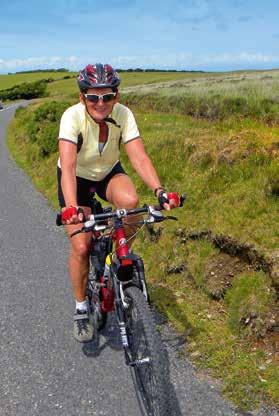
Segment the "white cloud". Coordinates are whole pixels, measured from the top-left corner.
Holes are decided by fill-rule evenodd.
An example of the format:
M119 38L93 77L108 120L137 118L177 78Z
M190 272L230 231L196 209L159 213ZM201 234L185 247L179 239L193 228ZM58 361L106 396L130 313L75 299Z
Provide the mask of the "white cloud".
M199 66L207 66L209 69L212 64L215 67L219 65L220 67L224 65L228 66L232 65L241 67L242 65L253 64L260 66L262 64L272 64L276 63L279 64L279 56L260 53L253 53L243 52L237 54L229 53L202 55L194 55L191 53L180 53L176 54L160 55L136 56L121 56L113 58L110 61L113 65L124 68L137 66L149 68L152 67L185 69L194 68L198 69Z
M244 52L240 53L227 53L203 55L194 55L191 53L183 53L159 55L155 54L147 55L131 55L98 57L97 61L110 63L115 67L126 69L139 67L144 68L179 69L195 69L206 68L210 71L210 68L238 67L240 69L248 65L254 65L255 68L261 68L261 65L279 65L279 55L272 55L260 53L253 53ZM56 56L50 57L33 57L25 59L14 59L6 60L0 59L0 72L10 72L24 70L34 69L55 68L64 67L71 70L78 70L88 64L87 58L72 56L64 57Z
M212 63L216 64L220 63L233 64L257 63L270 63L279 62L279 56L273 55L268 55L260 53L251 53L243 52L237 54L227 53L212 55L203 58L203 63Z
M0 59L0 71L14 71L28 69L33 69L56 68L61 67L72 68L78 65L79 61L77 57L73 56L66 57L56 56L50 57L32 57L24 59L18 58L7 60Z

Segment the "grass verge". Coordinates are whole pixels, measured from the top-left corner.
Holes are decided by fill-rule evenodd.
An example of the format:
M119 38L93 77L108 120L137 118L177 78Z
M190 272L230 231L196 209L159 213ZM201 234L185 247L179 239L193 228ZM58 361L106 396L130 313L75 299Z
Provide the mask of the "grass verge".
M278 248L278 192L276 187L278 182L278 127L266 125L256 120L231 118L213 123L175 114L141 111L134 107L145 145L166 187L188 193L189 197L184 209L178 211L179 225L169 223L165 228L156 246L146 243L146 236L141 236L136 243L136 248L144 257L152 299L180 333L185 334L187 341L186 345L192 358L200 368L210 369L211 374L222 379L224 393L243 409L254 408L262 401L279 405L279 376L276 353L265 346L264 339L247 324L256 320L249 315L256 315L258 321L270 320L276 306L275 292L268 276L261 271L250 270L249 274L243 275L238 269L232 286L227 292L225 299L213 300L206 289L205 278L208 266L213 259L218 258L219 252L207 242L187 242L177 238L178 226L188 230L211 230L217 234L227 234L243 242L247 241L252 244L262 253L272 253ZM26 121L34 112L34 106L20 111L9 127L8 143L11 153L32 178L35 184L56 207L56 165L57 153L43 156L38 142L29 139ZM124 153L123 164L133 179L143 202L152 202L153 198L131 169ZM253 305L262 305L257 310L253 310ZM180 265L180 273L172 272Z

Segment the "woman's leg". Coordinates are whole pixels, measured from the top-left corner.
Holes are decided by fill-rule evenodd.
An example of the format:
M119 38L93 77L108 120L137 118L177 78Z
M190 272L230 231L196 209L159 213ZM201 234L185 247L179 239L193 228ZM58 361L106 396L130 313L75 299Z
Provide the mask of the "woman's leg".
M86 295L86 289L89 270L89 252L91 240L91 233L84 233L78 234L73 237L69 236L75 231L82 228L83 224L76 224L74 225L69 225L65 226L69 239L71 245L68 265L69 267L69 273L75 298L79 302L85 301ZM86 216L91 214L91 209L87 207L82 207Z
M111 178L108 184L106 191L106 196L107 200L111 203L117 208L121 208L132 209L137 207L139 200L136 191L136 189L131 179L125 174L117 174ZM141 216L139 215L134 215L124 220L126 224L125 229L127 240L137 231L138 227L137 225L133 225L128 223L134 223L140 220Z

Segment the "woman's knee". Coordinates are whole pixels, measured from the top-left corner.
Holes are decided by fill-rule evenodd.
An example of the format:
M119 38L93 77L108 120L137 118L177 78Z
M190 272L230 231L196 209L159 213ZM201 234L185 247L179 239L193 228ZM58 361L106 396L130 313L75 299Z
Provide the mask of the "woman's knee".
M127 175L120 174L113 177L110 181L107 188L106 194L108 201L112 203L115 207L120 208L124 208L129 209L134 208L138 205L139 201L134 184L131 180Z
M132 193L123 192L122 193L120 189L118 192L115 192L110 201L116 208L122 208L131 209L137 207L139 202L139 199L136 193L132 192Z
M71 254L75 256L83 259L88 257L90 245L85 242L81 242L79 243L73 244L71 248Z
M124 208L131 209L137 207L139 203L139 199L137 195L135 194L131 194L133 195L125 195L125 198L123 198L123 206Z

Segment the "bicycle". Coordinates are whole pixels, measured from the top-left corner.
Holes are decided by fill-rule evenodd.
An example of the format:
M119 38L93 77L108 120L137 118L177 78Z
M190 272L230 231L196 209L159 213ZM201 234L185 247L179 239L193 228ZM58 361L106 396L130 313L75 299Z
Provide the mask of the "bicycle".
M136 222L142 227L130 238L135 237L145 226L169 219L177 220L176 217L163 215L161 206L145 206L129 210L123 209L118 209L114 211L109 207L103 209L98 201L93 196L93 214L89 216L82 229L75 231L71 236L84 232L92 232L90 255L90 270L87 289L87 297L91 313L93 317L94 335L98 333L106 324L108 313L115 311L119 328L126 363L132 370L134 383L138 390L138 396L147 414L151 416L164 416L169 415L168 397L166 374L166 364L164 360L163 348L150 306L144 270L144 264L142 258L130 250L126 239L123 220L132 215L147 214L146 218ZM57 215L57 225L61 225L61 214ZM184 203L185 196L180 196L180 207Z

